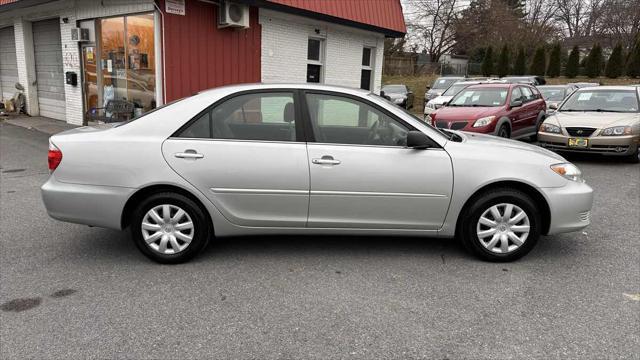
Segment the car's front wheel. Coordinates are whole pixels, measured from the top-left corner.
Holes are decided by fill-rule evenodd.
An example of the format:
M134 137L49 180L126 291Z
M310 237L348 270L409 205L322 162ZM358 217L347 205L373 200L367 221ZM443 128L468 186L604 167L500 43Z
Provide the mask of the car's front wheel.
M152 260L161 263L180 263L189 260L199 253L207 244L210 233L210 228L207 218L202 210L194 201L180 194L172 193L158 193L150 196L141 202L132 214L131 225L131 232L133 240L141 252Z
M528 195L519 190L506 188L488 191L476 198L469 208L464 212L460 231L461 239L465 248L484 260L500 262L513 261L527 254L535 245L540 235L540 226L541 222L536 204Z

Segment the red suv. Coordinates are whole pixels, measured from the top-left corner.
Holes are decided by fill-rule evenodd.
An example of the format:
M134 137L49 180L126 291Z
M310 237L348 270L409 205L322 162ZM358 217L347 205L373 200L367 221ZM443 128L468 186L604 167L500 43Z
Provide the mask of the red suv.
M545 117L546 105L544 100L538 90L533 86L521 84L492 83L494 84L485 84L471 85L460 92L444 107L431 114L432 125L441 128L489 134L507 138L514 138L535 137L539 125Z

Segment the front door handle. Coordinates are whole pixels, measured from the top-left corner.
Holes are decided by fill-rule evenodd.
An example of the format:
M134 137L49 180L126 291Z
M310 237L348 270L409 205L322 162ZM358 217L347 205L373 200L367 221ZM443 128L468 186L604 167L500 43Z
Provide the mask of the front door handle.
M195 150L186 150L185 152L177 153L173 155L177 158L194 159L199 159L204 157L204 155L196 152Z
M317 158L312 159L312 163L314 164L325 165L339 165L342 161L334 159L332 156L326 155L319 159Z

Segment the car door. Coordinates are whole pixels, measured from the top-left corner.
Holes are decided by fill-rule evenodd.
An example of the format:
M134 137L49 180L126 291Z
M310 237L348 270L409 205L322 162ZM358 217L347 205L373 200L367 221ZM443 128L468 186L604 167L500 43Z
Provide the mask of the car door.
M531 88L523 86L521 89L523 96L524 101L523 106L525 120L523 132L535 132L538 114L540 109L539 102L537 97Z
M310 197L308 227L327 228L427 229L434 230L441 227L451 199L453 175L451 159L443 149L416 150L405 147L407 131L413 128L376 105L360 98L329 92L306 92L305 96L308 112L308 128L312 128L315 141L309 141L307 145L310 167Z
M525 104L523 94L520 86L512 88L510 100L510 104L509 117L511 120L512 129L511 130L511 137L517 136L520 133L526 128L527 121ZM523 103L519 106L513 106L514 102L519 100Z
M164 158L174 170L211 200L226 218L234 224L247 226L288 227L304 227L307 219L309 196L309 170L306 146L301 128L300 111L296 110L295 91L278 90L243 93L225 100L204 111L162 144Z

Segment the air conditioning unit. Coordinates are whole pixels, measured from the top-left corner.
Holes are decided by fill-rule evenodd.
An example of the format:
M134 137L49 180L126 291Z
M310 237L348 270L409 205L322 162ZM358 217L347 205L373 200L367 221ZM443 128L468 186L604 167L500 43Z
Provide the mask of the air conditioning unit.
M74 41L81 42L86 41L90 41L89 34L89 29L85 28L72 28L71 31L71 39Z
M229 27L244 28L249 28L249 7L250 6L229 1L222 0L220 1L219 12L218 27L221 28Z

